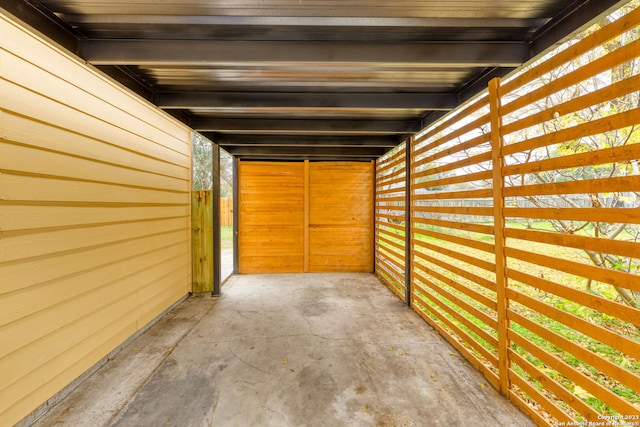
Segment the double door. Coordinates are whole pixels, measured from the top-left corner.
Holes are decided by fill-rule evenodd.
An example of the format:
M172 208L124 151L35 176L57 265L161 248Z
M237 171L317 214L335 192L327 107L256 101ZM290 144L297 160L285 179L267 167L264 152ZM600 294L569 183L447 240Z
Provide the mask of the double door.
M372 272L373 265L374 164L369 162L264 162L241 161L239 165L239 205L238 244L240 273L329 272Z

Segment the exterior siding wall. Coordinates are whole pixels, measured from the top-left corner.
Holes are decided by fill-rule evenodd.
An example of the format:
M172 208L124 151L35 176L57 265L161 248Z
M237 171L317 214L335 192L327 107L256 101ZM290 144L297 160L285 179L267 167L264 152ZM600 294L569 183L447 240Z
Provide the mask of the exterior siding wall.
M170 117L45 40L0 13L0 203L0 425L12 425L28 415L191 290L190 225L190 130Z

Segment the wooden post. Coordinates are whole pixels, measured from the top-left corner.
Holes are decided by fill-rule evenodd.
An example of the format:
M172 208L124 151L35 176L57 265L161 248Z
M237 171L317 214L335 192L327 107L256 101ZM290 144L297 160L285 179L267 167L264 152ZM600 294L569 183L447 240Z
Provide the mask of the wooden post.
M212 142L212 204L213 226L213 260L214 264L213 275L213 289L212 294L216 296L220 295L221 277L221 246L220 207L220 148L218 144Z
M233 231L233 273L238 275L240 271L239 264L239 247L238 242L239 220L239 167L240 159L235 157L233 159L233 190L232 188L233 196L233 225L232 223Z
M376 261L377 251L377 246L376 242L377 236L377 231L376 224L378 212L377 209L378 204L377 203L378 174L378 160L373 160L373 178L372 201L372 264L372 268L373 274L379 277L378 274Z
M371 271L374 275L376 272L376 205L376 199L377 195L376 191L377 187L376 183L377 175L377 160L371 160L372 187L371 190L371 207L372 209L370 221L371 233L370 245L371 245Z
M499 91L500 79L495 77L489 84L489 95L491 130L493 185L494 227L497 300L498 334L498 362L500 391L509 398L510 391L509 370L510 363L508 353L509 345L508 338L509 322L507 310L508 304L506 293L507 282L506 273L506 258L504 253L505 243L504 230L505 226L504 209L504 195L503 158L502 154L503 140L501 132L501 120Z
M192 192L192 255L193 259L192 263L193 267L192 276L192 293L212 292L213 279L213 256L212 251L213 245L212 209L211 210L212 195L210 190L197 190Z
M309 160L304 160L304 202L303 237L303 272L309 272L310 256L310 236L309 232L310 218L310 167Z
M412 283L412 248L411 215L412 194L411 189L411 148L413 141L413 137L409 137L405 143L405 303L407 307L411 307Z

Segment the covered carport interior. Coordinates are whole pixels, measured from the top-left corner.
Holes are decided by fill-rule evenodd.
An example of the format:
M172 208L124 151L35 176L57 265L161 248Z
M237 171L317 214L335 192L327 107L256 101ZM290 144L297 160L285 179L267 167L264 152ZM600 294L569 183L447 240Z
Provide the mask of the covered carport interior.
M312 164L354 162L368 164L486 87L488 80L504 75L611 8L623 2L597 1L554 2L550 1L466 3L450 6L427 2L416 8L414 2L364 5L344 2L331 9L302 2L282 2L265 8L251 2L215 4L202 3L178 4L53 1L2 1L1 6L166 111L209 138L242 163L277 162Z
M573 2L534 0L516 3L504 1L478 2L342 2L331 5L290 1L266 3L248 1L236 2L159 3L151 1L90 3L79 1L3 1L3 7L214 142L214 158L219 159L218 148L227 151L250 172L250 162L300 162L299 166L271 163L271 176L282 176L284 168L298 168L301 193L294 195L293 207L274 202L274 196L287 200L286 190L274 193L263 187L262 194L269 199L261 209L263 219L237 196L235 272L265 272L308 271L314 227L310 212L308 175L302 162L342 162L345 169L349 162L372 162L488 86L490 79L503 76L554 45L584 25L623 2L577 0ZM359 236L368 221L370 235L374 235L373 198L364 195L349 202L341 188L331 191L342 178L334 175L334 183L324 180L327 191L315 197L332 198L323 210L326 215L347 199L343 219L366 203L372 213L353 224ZM372 246L363 248L370 261L352 262L350 267L323 259L325 270L371 271L374 267ZM330 252L348 244L347 234L317 234L320 251ZM344 229L350 224L315 214L318 223ZM220 266L220 244L217 238L214 244L214 265ZM220 268L214 268L214 292L220 290ZM248 178L235 189L254 192ZM297 224L278 212L295 212ZM269 246L274 249L271 256L255 255ZM214 196L214 220L219 217L219 207ZM214 189L220 172L214 162ZM334 241L333 247L323 247L322 242ZM368 240L363 236L358 241L362 246ZM290 188L274 182L275 188Z

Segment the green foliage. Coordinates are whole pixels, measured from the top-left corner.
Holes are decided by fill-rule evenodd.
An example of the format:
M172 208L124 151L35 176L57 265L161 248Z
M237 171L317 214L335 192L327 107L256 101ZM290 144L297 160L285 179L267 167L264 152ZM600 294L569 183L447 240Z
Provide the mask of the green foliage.
M193 190L199 190L212 189L212 161L213 149L211 141L199 134L194 132L192 139L192 170ZM228 154L221 150L220 159L220 197L231 197L233 190L233 158Z
M197 133L193 133L192 142L192 170L193 190L204 190L212 188L212 142Z

